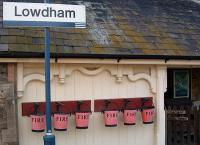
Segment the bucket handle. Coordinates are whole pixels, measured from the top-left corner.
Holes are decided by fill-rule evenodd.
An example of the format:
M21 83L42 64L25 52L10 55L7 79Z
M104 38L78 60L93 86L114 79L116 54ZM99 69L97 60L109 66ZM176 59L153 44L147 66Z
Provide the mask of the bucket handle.
M106 100L104 101L104 105L105 107L103 111L102 109L102 113L104 113L107 109L108 111L109 104L112 102L108 100Z
M71 113L66 113L62 112L61 106L63 106L65 104L61 102L56 102L56 112L51 113L53 114L53 115L57 113L69 114L67 115L71 116Z
M38 103L34 103L34 110L33 114L35 115L38 114L39 104Z
M81 106L83 103L83 101L77 101L77 107L76 111L81 111ZM92 114L92 111L90 110L91 111L87 111ZM74 114L76 113L75 111ZM87 104L87 106L88 106L88 105Z
M56 111L57 113L61 113L61 109L62 103L58 102L56 102Z
M105 101L105 109L108 109L108 107L111 102L112 101L106 100Z
M77 104L77 111L80 111L81 109L82 101L78 101Z
M124 111L127 107L129 102L132 102L128 99L124 99Z
M140 107L141 111L142 111L145 106L145 102L150 101L152 100L149 98L142 98L141 103L141 109ZM153 104L152 102L152 106L155 106Z

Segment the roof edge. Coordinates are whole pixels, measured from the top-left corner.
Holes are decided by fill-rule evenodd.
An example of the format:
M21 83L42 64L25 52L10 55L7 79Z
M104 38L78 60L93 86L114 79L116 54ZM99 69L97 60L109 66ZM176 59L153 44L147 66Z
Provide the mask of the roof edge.
M170 59L177 60L200 60L200 56L187 56L169 55L135 55L117 54L82 54L64 53L51 53L51 58L85 58L102 59L119 59L117 60L124 59L163 59L167 61L168 60L172 60ZM0 52L0 58L44 58L44 53L42 52L15 52L11 51L13 52Z

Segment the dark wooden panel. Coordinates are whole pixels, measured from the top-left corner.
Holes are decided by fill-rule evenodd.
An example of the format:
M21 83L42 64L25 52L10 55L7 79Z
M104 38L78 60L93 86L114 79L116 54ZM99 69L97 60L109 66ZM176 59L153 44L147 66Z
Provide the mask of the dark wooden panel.
M91 101L89 100L80 101L82 100L78 101L69 101L53 102L51 103L52 113L58 112L57 111L56 106L58 102L60 105L60 111L64 113L73 113L77 111L78 111L78 103L81 103L80 107L80 111L84 111L89 112L91 111ZM27 103L22 103L22 116L28 116L34 113L34 105L35 103L38 104L39 108L38 106L38 112L43 113L45 113L45 102L25 102Z
M189 105L177 105L177 106L173 104L172 106L167 106L166 109L166 115L167 123L166 121L167 131L167 138L166 136L167 145L200 145L199 140L199 134L200 124L199 126L200 109L199 111L196 107Z

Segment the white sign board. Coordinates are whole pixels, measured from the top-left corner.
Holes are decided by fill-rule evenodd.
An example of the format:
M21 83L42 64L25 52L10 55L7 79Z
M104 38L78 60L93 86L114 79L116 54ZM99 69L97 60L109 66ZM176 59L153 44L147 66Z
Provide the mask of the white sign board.
M3 25L9 27L16 27L47 27L58 27L79 28L85 28L86 26L86 13L85 6L81 5L73 5L57 4L37 3L31 3L7 2L3 2Z

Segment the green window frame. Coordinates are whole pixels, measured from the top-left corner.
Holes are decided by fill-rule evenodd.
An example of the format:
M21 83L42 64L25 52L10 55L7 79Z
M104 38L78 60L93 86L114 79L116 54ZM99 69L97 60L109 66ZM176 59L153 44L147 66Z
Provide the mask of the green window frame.
M174 77L173 81L174 85L173 83L174 90L173 88L174 92L173 90L173 96L175 99L180 98L190 98L190 74L189 70L175 70L173 73L173 79Z

